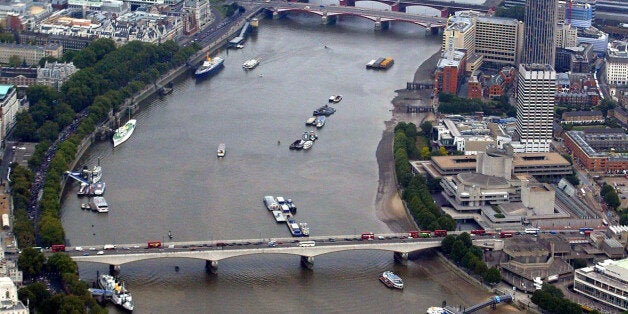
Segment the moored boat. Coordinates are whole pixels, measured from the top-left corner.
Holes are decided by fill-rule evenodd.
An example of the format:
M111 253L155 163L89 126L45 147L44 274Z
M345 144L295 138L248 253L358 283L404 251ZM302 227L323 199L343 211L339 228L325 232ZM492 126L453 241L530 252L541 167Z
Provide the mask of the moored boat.
M313 141L309 140L308 140L303 143L303 149L306 150L310 149L313 145Z
M332 95L331 97L330 95L329 102L333 103L337 103L341 101L342 99L342 95Z
M98 182L93 184L93 195L100 196L101 196L104 194L106 187L106 186L105 182Z
M279 205L278 204L273 196L264 196L264 198L263 200L265 205L269 211L277 210L279 209Z
M428 314L450 314L450 312L445 309L445 308L433 306L433 307L428 308L426 312Z
M136 126L137 120L133 119L130 119L122 126L117 129L116 130L113 136L113 143L114 147L115 147L121 144L130 138Z
M307 223L299 223L299 227L301 231L303 237L304 236L309 236L310 229Z
M90 202L90 206L92 210L101 213L106 213L110 210L108 210L108 205L104 197L94 197Z
M297 237L303 236L302 235L299 225L294 221L294 220L290 219L287 224L292 236Z
M316 122L316 126L317 128L321 128L325 125L326 117L324 116L318 116Z
M200 79L205 78L217 72L223 68L224 59L218 56L210 59L209 54L206 55L206 60L199 66L195 72L195 78Z
M286 205L287 205L291 214L296 214L297 208L297 207L292 200L293 199L287 199L286 201Z
M313 116L306 120L305 124L308 125L315 125L317 116Z
M226 153L226 147L224 143L220 143L217 149L217 157L224 157Z
M272 211L274 217L277 223L278 222L286 222L286 219L282 212L278 210L274 210L276 211Z
M326 105L323 106L313 111L313 115L315 116L319 116L323 115L324 116L328 116L334 113L335 113L336 109L326 104Z
M300 139L295 141L289 146L289 149L294 150L299 150L303 149L303 145L304 141Z
M379 278L384 284L390 288L403 289L403 282L401 278L392 272L390 271L386 271L381 274Z
M257 66L259 65L260 61L256 59L252 59L245 61L242 66L244 67L242 68L249 70L253 69Z

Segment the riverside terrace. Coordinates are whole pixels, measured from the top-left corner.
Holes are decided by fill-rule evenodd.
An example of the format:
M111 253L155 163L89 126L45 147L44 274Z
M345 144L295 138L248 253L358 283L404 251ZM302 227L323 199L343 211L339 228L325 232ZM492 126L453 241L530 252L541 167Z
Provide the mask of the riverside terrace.
M301 246L299 241L294 238L256 239L230 240L195 242L166 242L159 248L148 248L147 244L117 244L116 249L104 250L104 246L90 247L88 252L77 251L75 247L68 247L67 252L75 262L91 262L109 264L112 271L121 265L132 262L151 259L174 258L189 258L206 260L206 268L213 272L217 271L218 260L240 256L256 254L286 254L299 255L304 266L312 269L314 256L337 252L353 250L384 250L393 252L395 260L401 262L406 261L409 253L441 246L442 238L409 238L407 233L401 234L380 234L372 240L362 240L361 235L352 235L326 236L303 238L307 241L315 241L315 246ZM474 245L489 249L500 250L504 247L502 239L487 238L481 239L473 239ZM452 232L449 234L456 234L461 232Z

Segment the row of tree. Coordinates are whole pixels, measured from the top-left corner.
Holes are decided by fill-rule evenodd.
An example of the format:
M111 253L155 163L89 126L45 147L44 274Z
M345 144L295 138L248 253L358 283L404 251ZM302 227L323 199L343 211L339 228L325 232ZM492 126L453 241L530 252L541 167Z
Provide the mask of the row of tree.
M453 94L443 93L439 93L439 103L438 110L440 113L451 114L468 114L478 112L482 112L486 115L503 116L516 116L516 108L509 103L509 99L507 95L504 95L487 102L483 102L482 100L476 99L461 98Z
M564 295L562 291L554 286L549 284L543 284L542 288L534 292L531 299L533 303L537 304L541 308L549 313L562 314L575 314L582 313L582 308L576 303L564 298Z
M61 131L76 119L79 112L88 113L69 137L59 145L49 165L40 205L41 214L38 225L39 244L44 247L64 242L65 236L59 213L61 207L59 198L63 173L67 170L76 157L77 148L83 139L94 131L97 124L105 120L110 112L119 110L119 105L147 84L156 82L157 78L176 66L182 65L199 48L197 46L180 49L174 42L170 41L157 45L135 41L118 48L111 39L98 39L83 50L66 55L81 69L62 85L60 93L46 86L32 86L26 92L31 105L28 112L19 113L16 117L15 137L22 141L40 141L36 146L34 154L29 160L29 168L36 169L41 165L52 142L56 141ZM32 246L35 238L26 234L34 229L24 226L18 237L20 247ZM15 206L18 213L22 208L26 214L28 200ZM32 182L32 174L26 177ZM30 195L25 195L25 200L30 199Z
M417 224L421 229L428 230L437 230L441 229L450 230L455 230L455 222L449 215L443 214L438 206L431 197L429 189L423 176L419 174L413 174L409 160L409 156L416 157L418 151L417 146L417 139L418 133L416 127L413 123L408 123L400 122L395 128L393 147L397 180L403 189L402 198L413 216Z
M611 209L616 210L621 204L621 202L615 188L614 188L610 185L606 183L605 182L600 192L600 194L602 198L607 205L609 209Z
M493 267L489 268L483 260L483 251L478 247L473 245L470 235L465 232L457 236L453 235L448 235L443 239L441 248L442 252L458 264L479 276L486 282L490 284L495 284L501 282L501 273L497 267Z
M59 253L55 253L46 260L45 256L41 251L31 248L25 248L18 259L18 265L25 275L32 277L44 271L60 277L63 290L67 293L57 293L53 295L44 282L38 281L30 284L18 290L18 297L24 304L28 304L31 311L35 310L40 313L85 313L87 307L91 313L107 313L107 310L98 305L95 299L93 299L87 285L78 278L78 266L67 254Z

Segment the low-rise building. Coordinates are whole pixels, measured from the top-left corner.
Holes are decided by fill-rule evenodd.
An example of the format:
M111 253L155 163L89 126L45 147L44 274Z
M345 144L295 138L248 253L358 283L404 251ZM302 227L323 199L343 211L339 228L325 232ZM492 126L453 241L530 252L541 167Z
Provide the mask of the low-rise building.
M46 62L44 66L37 68L37 84L48 86L58 90L60 90L62 84L69 79L71 75L77 71L77 69L72 62L67 63L51 62Z
M591 171L616 172L623 171L628 168L628 155L621 154L613 151L626 151L628 148L628 135L624 133L622 129L588 129L584 131L565 131L563 137L565 145L572 153L574 160L582 164L586 169Z
M628 127L628 112L624 109L620 107L615 108L608 111L608 116L615 119L619 122L625 127Z
M586 267L575 270L574 279L574 291L593 299L613 307L621 311L628 311L628 259L624 259L617 261L607 260L592 267Z
M608 44L606 63L606 70L607 82L612 85L628 85L628 41L614 41Z
M569 124L585 124L600 123L604 123L605 119L601 111L594 110L592 111L574 111L564 112L562 115L562 122Z
M19 88L23 88L27 87L36 83L37 77L37 69L28 67L0 67L0 84L9 85L14 85Z

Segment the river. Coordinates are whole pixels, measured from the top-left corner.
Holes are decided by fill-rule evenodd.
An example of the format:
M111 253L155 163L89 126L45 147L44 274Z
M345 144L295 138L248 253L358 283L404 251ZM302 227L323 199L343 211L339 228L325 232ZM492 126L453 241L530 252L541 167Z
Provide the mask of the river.
M78 186L74 185L63 198L62 219L69 245L88 246L109 243L132 243L166 239L170 229L176 241L287 237L287 227L275 223L262 204L263 195L279 195L292 198L298 207L297 220L309 223L312 236L365 232L391 232L387 225L377 219L374 203L378 185L378 170L375 151L390 114L394 90L405 87L420 63L440 48L441 36L426 35L425 30L412 24L395 24L386 32L374 32L372 22L357 18L341 18L336 25L322 26L318 17L292 15L282 20L262 20L258 34L248 39L244 49L219 52L225 59L225 68L211 79L199 82L190 77L176 83L174 92L162 99L153 99L134 118L139 119L135 133L127 142L113 149L110 142L98 143L91 148L80 163L92 167L100 158L110 212L102 215L80 209L81 200L75 194ZM204 261L181 259L142 261L121 266L121 277L133 295L137 313L210 313L254 312L258 313L383 312L399 313L419 312L446 299L451 305L478 300L458 291L422 265L435 265L436 258L423 254L406 265L395 265L391 252L367 251L340 253L315 257L313 271L302 269L296 256L247 256L219 261L217 275L205 274ZM319 134L319 139L309 151L290 151L287 146L305 131L304 121L333 94L342 94L344 98ZM393 270L405 280L404 291L389 290L376 280L383 270ZM395 59L395 65L387 71L366 70L365 65L370 59L389 56ZM96 278L96 271L107 272L107 265L79 263L81 279L90 282ZM261 58L261 64L252 71L244 71L240 65L249 58ZM227 156L218 161L215 151L220 142L226 143Z

